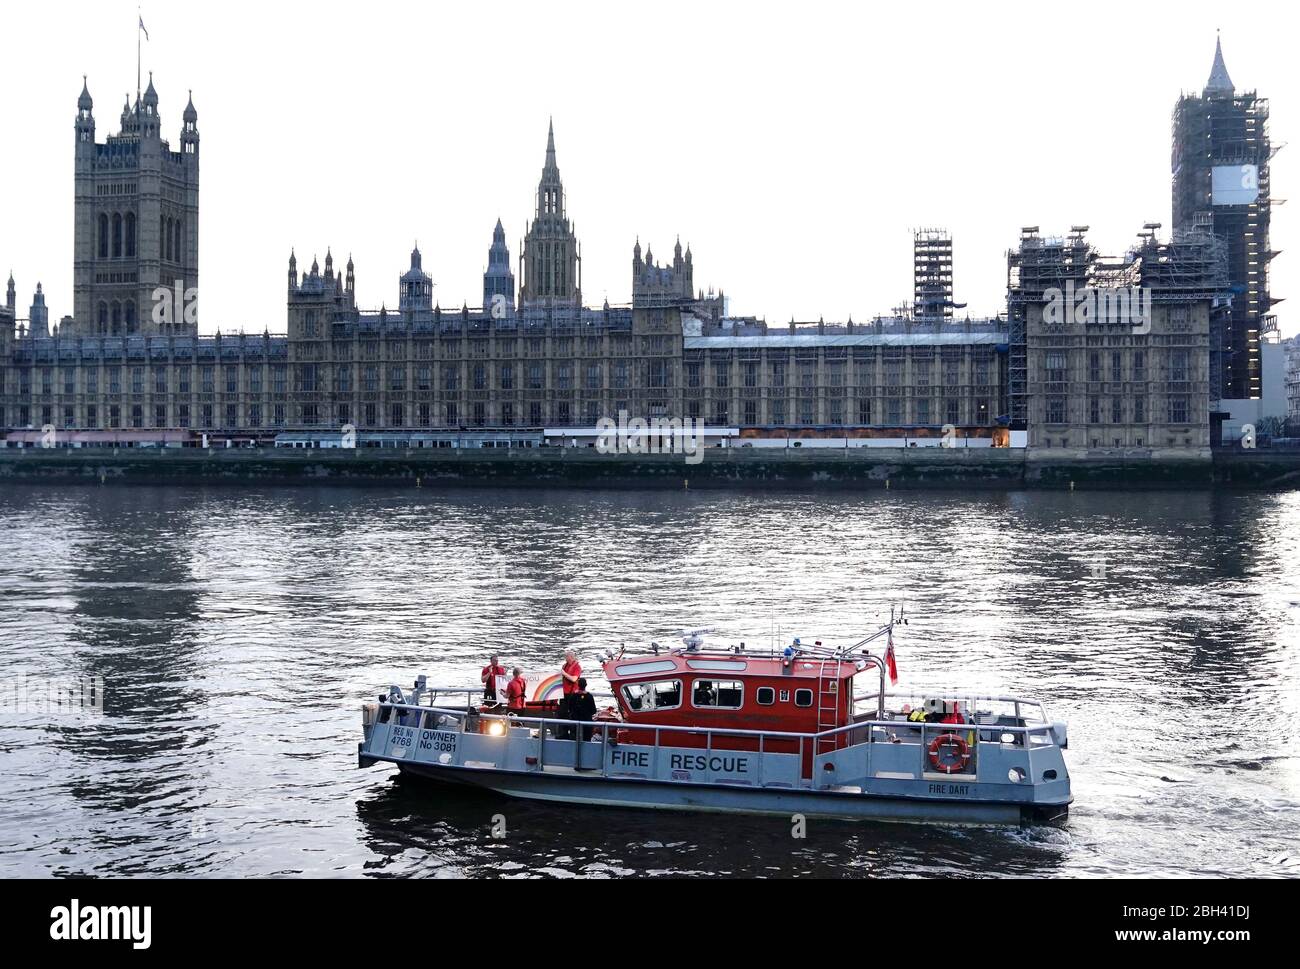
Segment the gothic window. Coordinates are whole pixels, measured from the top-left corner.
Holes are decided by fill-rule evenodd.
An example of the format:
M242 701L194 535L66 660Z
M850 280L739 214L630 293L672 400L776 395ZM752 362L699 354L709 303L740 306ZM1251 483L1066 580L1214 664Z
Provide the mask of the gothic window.
M182 248L181 244L182 236L181 222L177 220L174 225L174 258L177 263L182 262Z
M122 222L122 218L120 214L115 213L112 218L112 257L116 259L122 257L122 233L123 229Z
M101 301L98 305L98 328L100 333L103 334L107 332L109 320L109 310L107 302Z
M1188 379L1188 354L1186 350L1172 350L1170 356L1170 380L1174 382L1186 382Z
M164 258L171 262L173 258L172 242L173 234L173 220L167 219L165 223L164 233L165 247L165 251Z
M1066 381L1067 365L1067 356L1064 350L1051 350L1046 352L1046 381L1050 383L1062 383Z
M136 310L135 303L129 299L125 304L124 309L124 320L127 332L132 333L136 332L137 327Z
M100 213L98 223L99 228L98 251L99 258L103 259L108 258L109 252L109 220L107 214Z
M112 315L112 332L115 334L120 331L122 320L122 308L120 302L114 301L112 304L111 317Z
M136 254L136 219L134 213L128 213L125 219L125 253L127 258L134 258Z

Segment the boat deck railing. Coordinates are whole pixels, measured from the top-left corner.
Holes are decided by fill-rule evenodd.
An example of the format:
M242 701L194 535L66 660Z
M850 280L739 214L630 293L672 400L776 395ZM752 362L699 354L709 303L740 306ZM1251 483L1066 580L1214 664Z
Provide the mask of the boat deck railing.
M635 778L681 783L749 784L763 787L832 788L856 778L933 779L934 771L927 768L931 745L939 738L960 736L970 760L959 770L940 775L951 781L978 780L984 748L995 748L998 769L1032 781L1031 754L1065 744L1045 718L1033 724L1021 719L1021 708L1043 715L1040 702L1013 697L979 698L1011 705L1016 718L979 719L959 725L872 718L813 733L635 723L621 720L584 721L499 714L480 710L481 690L427 690L429 703L380 702L366 745L374 759L448 766L534 771L575 770L597 777ZM432 705L436 696L467 696L465 707Z

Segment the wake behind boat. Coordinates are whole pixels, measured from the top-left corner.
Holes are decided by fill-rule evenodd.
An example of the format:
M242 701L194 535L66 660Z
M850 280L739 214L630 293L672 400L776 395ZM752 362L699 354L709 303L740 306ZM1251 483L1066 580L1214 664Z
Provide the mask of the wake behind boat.
M421 676L408 692L394 685L379 701L365 704L358 766L391 763L407 774L490 790L512 797L590 805L963 824L1038 824L1064 821L1073 796L1062 752L1067 746L1066 724L1050 722L1040 701L1008 696L964 696L953 691L912 698L886 691L886 679L893 666L893 632L901 616L853 645L838 649L793 642L783 650L760 651L708 646L697 633L685 636L682 647L634 656L608 655L602 664L615 702L589 723L557 719L550 680L534 691L523 711L509 713L476 690L430 688ZM878 688L856 696L855 679L878 675ZM870 650L875 641L888 644L883 658Z

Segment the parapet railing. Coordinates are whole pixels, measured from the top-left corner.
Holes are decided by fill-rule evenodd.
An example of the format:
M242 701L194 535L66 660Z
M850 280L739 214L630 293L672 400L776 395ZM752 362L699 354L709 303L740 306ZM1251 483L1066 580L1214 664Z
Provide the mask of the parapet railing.
M687 749L701 749L707 759L716 754L758 753L755 786L764 787L765 753L779 753L798 757L797 786L817 788L818 784L817 759L837 755L858 747L865 747L864 777L872 777L872 747L879 744L896 745L915 735L922 763L914 778L924 778L928 744L935 737L952 734L967 738L972 752L971 770L947 775L957 780L974 778L980 744L991 743L1018 748L1021 752L1058 745L1053 726L1046 722L1032 726L999 725L985 723L937 724L896 720L868 720L814 733L629 723L621 720L583 721L495 714L481 711L472 702L481 691L467 690L470 705L465 709L380 701L375 726L395 726L422 731L452 732L470 736L486 734L477 724L488 723L487 736L502 738L509 744L527 741L536 754L525 761L531 771L543 772L546 767L583 768L602 779L611 776L609 749L623 746L614 735L621 730L652 736L652 743L627 742L626 746L647 746L656 751L653 780L677 783L727 783L660 775L657 752L665 747L664 736L704 737L704 748L693 745ZM583 746L595 742L595 731L599 731L600 763L584 766ZM716 738L738 738L757 742L757 748L715 747ZM566 744L567 757L546 762L547 741ZM385 751L369 756L401 763ZM402 713L414 714L414 722L402 722ZM814 768L810 775L804 768L806 757ZM617 777L628 779L626 771L614 771ZM520 728L528 728L528 737L520 737ZM984 739L986 734L997 734L997 739ZM590 731L591 740L580 740ZM467 729L473 720L477 729ZM854 743L854 733L863 738ZM570 736L554 736L557 731ZM374 733L366 740L371 745Z

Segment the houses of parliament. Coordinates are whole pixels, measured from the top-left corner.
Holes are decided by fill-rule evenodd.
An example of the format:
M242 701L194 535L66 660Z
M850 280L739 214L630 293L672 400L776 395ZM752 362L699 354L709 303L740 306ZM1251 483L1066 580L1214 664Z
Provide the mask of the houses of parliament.
M397 282L396 301L377 310L356 305L356 265L287 257L284 332L200 334L198 315L200 134L192 95L181 114L176 149L168 139L160 98L151 78L147 90L122 108L118 133L99 142L90 86L83 84L75 120L74 312L52 323L39 285L23 317L12 276L0 316L0 432L186 431L267 439L279 433L351 425L364 432L590 427L621 412L644 418L695 418L715 427L845 429L913 433L950 425L971 430L1019 426L1031 446L1162 448L1206 447L1209 435L1210 335L1225 289L1212 235L1183 233L1164 243L1149 231L1122 260L1104 260L1077 231L1061 240L1027 229L1008 259L1008 313L989 320L954 319L951 241L917 233L915 304L867 322L782 324L728 316L725 295L696 289L693 252L677 243L663 265L637 240L631 255L631 303L590 307L583 304L581 250L571 222L552 126L516 273L500 219L494 226L478 305L444 309L433 300L433 281L417 247ZM1044 314L1051 288L1069 278L1085 285L1106 279L1155 289L1154 312L1148 328L1057 332ZM1171 259L1196 271L1175 278L1166 271Z

